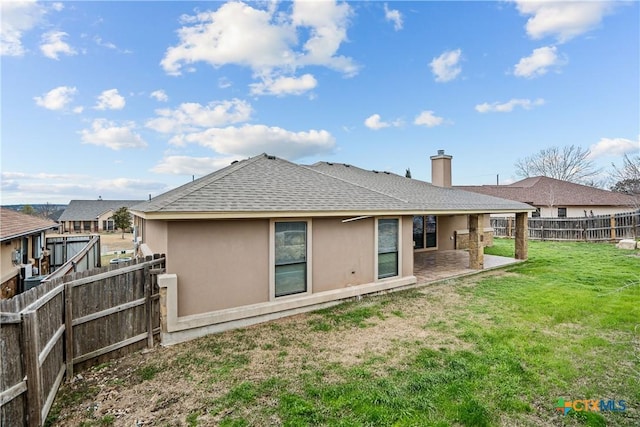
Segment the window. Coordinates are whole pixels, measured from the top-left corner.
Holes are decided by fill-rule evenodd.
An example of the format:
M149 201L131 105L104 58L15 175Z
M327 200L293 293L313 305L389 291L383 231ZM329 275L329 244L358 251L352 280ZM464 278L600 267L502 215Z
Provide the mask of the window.
M83 224L83 228L85 232L90 231L91 231L91 225L92 225L91 221L84 221Z
M73 228L75 232L80 232L81 230L81 222L79 221L73 221Z
M425 216L413 216L413 233L414 249L435 248L437 247L437 217L434 215L429 215Z
M535 218L539 218L541 214L541 210L538 206L534 212L532 212L532 217Z
M275 296L277 297L307 292L307 222L276 222L275 225Z
M398 263L399 219L378 219L378 279L397 276L398 274Z
M559 207L558 210L558 217L561 218L566 218L567 216L567 211L565 207Z

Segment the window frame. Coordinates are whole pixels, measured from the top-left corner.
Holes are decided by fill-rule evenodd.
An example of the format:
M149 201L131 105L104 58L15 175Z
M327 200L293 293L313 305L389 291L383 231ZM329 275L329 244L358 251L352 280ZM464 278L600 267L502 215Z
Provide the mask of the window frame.
M403 218L398 216L386 216L382 217L377 217L375 221L374 238L375 249L374 252L374 277L376 282L385 280L396 279L402 276L402 240ZM380 278L379 273L379 220L395 219L398 223L397 246L397 268L396 275ZM413 217L412 219L411 225L413 229ZM384 253L390 253L389 251Z
M269 243L270 247L269 254L269 301L280 301L288 299L293 299L312 294L312 223L311 218L292 218L290 219L271 219L269 227ZM276 289L275 276L276 272L275 245L275 235L276 223L287 223L298 222L306 224L306 291L280 296L276 296Z
M557 210L557 217L560 218L567 218L567 208L565 207L558 207ZM563 212L563 215L560 214L562 208Z

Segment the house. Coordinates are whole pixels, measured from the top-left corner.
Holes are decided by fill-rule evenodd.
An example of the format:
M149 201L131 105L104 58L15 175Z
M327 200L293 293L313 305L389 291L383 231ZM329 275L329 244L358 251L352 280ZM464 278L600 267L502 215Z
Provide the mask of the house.
M114 222L112 218L113 214L121 207L129 208L133 205L140 203L142 200L104 200L100 198L96 200L72 200L59 218L59 222L61 226L61 232L90 233L96 233L106 231L116 231Z
M35 275L49 273L48 258L44 249L46 231L58 228L58 224L50 220L36 217L5 208L0 208L0 244L1 248L0 255L0 299L10 298L24 290L26 280Z
M640 203L639 198L621 193L609 191L543 176L528 178L506 185L455 186L459 189L521 202L534 206L536 210L532 213L532 217L578 217L620 213L627 212L637 209Z
M160 276L163 344L174 343L210 333L297 313L336 303L342 299L414 285L414 251L437 251L453 249L455 230L468 229L469 266L476 269L483 268L483 229L490 213L516 213L516 258L527 259L527 215L533 208L525 204L432 184L382 171L369 171L347 164L321 162L307 167L264 154L239 162L130 208L144 253L166 253L166 273ZM432 157L434 181L441 185L450 183L451 157L442 152Z

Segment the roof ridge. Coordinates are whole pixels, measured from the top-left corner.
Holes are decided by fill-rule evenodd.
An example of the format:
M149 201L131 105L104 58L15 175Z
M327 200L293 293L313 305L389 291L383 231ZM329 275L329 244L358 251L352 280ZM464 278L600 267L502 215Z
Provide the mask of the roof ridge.
M317 170L310 166L302 165L298 165L307 169L320 174L349 184L357 187L362 188L394 199L404 203L409 203L409 201L400 198L394 195L390 194L371 188L367 186L356 183L349 180L334 176L324 172ZM359 169L366 172L370 172L356 166L349 166Z

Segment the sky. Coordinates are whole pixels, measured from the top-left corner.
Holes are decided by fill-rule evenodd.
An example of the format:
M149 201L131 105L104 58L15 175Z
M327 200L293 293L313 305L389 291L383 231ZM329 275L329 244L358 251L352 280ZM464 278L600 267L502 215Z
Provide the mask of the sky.
M515 162L544 148L574 145L591 150L591 160L606 172L613 163L621 166L623 155L640 153L640 4L635 1L594 2L508 1L477 2L447 1L313 1L205 2L171 1L1 1L0 56L1 204L67 203L73 199L147 199L245 158L266 153L306 165L321 161L348 163L365 169L389 171L402 175L409 168L413 178L431 181L430 157L442 149L453 157L453 185L505 184L516 181Z

